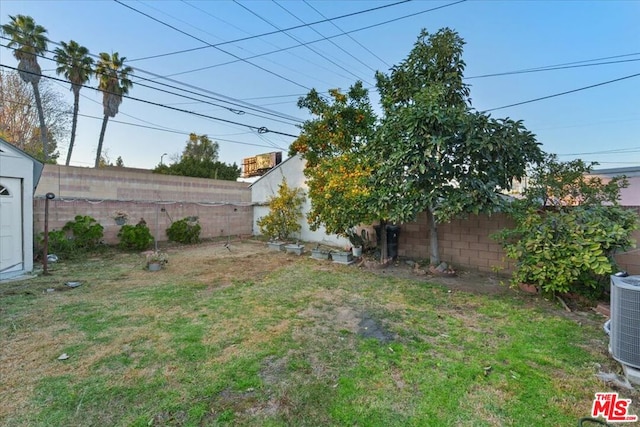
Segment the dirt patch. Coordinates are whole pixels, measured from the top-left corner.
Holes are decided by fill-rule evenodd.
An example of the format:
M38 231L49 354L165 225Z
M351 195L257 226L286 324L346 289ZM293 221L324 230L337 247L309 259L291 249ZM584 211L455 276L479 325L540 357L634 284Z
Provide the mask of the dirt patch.
M358 323L359 327L358 334L365 338L372 338L377 340L382 343L386 343L394 340L395 336L384 328L378 320L374 318L368 313L362 313L361 318L362 320Z
M486 295L501 295L517 292L508 287L508 278L503 277L493 274L483 273L475 271L456 270L455 276L446 276L430 274L428 273L423 275L417 274L414 268L414 261L405 259L400 259L390 263L386 267L381 268L379 263L370 261L361 264L361 267L376 274L437 284L447 287L448 289Z

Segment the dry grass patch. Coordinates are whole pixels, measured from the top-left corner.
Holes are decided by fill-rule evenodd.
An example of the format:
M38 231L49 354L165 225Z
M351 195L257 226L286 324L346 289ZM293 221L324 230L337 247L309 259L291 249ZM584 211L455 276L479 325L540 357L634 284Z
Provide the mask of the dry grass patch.
M0 424L16 426L47 425L185 426L192 425L362 425L381 426L436 425L440 426L573 425L579 416L586 416L594 392L608 389L593 376L596 363L610 368L600 325L593 316L569 317L541 299L523 299L499 292L481 296L455 291L414 279L396 278L389 273L371 272L268 251L261 242L236 241L228 251L220 242L187 248L169 247L170 263L157 274L144 270L144 259L138 254L110 254L80 263L60 263L53 265L53 275L0 287L0 400ZM81 288L43 292L50 287L57 289L69 280L81 281ZM63 351L72 356L64 362L56 358Z

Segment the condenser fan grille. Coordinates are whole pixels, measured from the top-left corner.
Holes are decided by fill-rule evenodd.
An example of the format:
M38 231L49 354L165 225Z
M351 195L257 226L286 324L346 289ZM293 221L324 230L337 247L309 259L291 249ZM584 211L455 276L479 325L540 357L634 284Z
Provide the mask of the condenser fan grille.
M610 325L611 331L610 339L611 353L615 359L624 364L640 369L640 276L632 276L624 278L612 276L611 281L611 321Z

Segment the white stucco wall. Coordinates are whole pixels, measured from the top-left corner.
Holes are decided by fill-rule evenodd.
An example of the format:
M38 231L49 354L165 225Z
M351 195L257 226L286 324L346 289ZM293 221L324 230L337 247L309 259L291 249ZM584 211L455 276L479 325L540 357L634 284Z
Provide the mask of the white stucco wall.
M259 218L269 213L269 207L259 205L266 203L269 197L277 194L278 188L284 176L289 186L302 188L307 194L308 188L305 182L304 170L305 160L298 155L287 159L277 166L251 185L251 195L254 206L253 223L253 234L257 235L261 234L257 222ZM349 240L333 235L328 235L323 227L316 231L312 231L309 226L306 219L306 213L311 209L311 203L308 196L303 206L303 217L300 222L302 228L299 236L295 236L303 241L312 242L316 242L328 245L343 247L349 246Z
M9 144L2 142L0 145L0 182L3 177L19 179L22 180L22 217L12 225L22 229L22 245L23 249L22 258L22 268L12 269L3 273L0 272L0 279L4 279L28 273L33 270L33 208L34 174L34 161L18 150L12 148Z

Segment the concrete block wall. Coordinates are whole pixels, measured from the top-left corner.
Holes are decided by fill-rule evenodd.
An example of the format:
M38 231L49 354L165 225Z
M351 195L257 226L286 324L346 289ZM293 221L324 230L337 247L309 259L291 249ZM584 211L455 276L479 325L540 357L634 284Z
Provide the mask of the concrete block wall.
M501 274L508 274L513 271L514 265L513 261L507 258L500 244L493 240L490 236L500 230L514 225L511 219L502 213L490 215L472 215L465 219L458 219L446 224L439 224L438 233L441 259L455 266L474 269L485 272L491 272L498 268ZM430 251L429 246L429 225L426 213L421 213L414 222L401 225L398 252L400 256L418 259L428 259ZM640 275L640 246L615 256L616 261L622 269L633 275ZM640 230L636 230L633 235L636 242L640 245ZM640 216L640 206L627 207L636 211Z
M490 215L471 215L465 219L457 219L445 224L438 224L438 233L440 252L440 258L454 267L463 267L485 272L493 272L497 268L502 273L506 274L512 271L513 265L507 260L500 244L490 237L494 233L505 227L514 225L505 214L494 214ZM415 221L401 225L398 250L399 256L417 259L428 259L430 251L429 246L429 224L427 214L422 212Z
M144 201L171 201L205 203L251 203L249 184L240 182L155 174L145 170L111 167L98 169L46 164L34 196L44 196L48 191L62 199L68 198L97 200Z
M133 171L120 168L92 169L47 164L36 191L34 203L34 232L36 236L44 231L44 218L45 194L52 191L57 197L49 202L49 230L60 229L77 215L89 215L104 227L104 243L118 244L117 232L121 229L114 221L115 211L123 211L129 214L129 224L136 224L142 217L159 241L167 240L165 231L173 221L192 216L198 216L202 238L212 238L224 236L251 235L253 211L250 189L246 183L152 174L147 171Z

